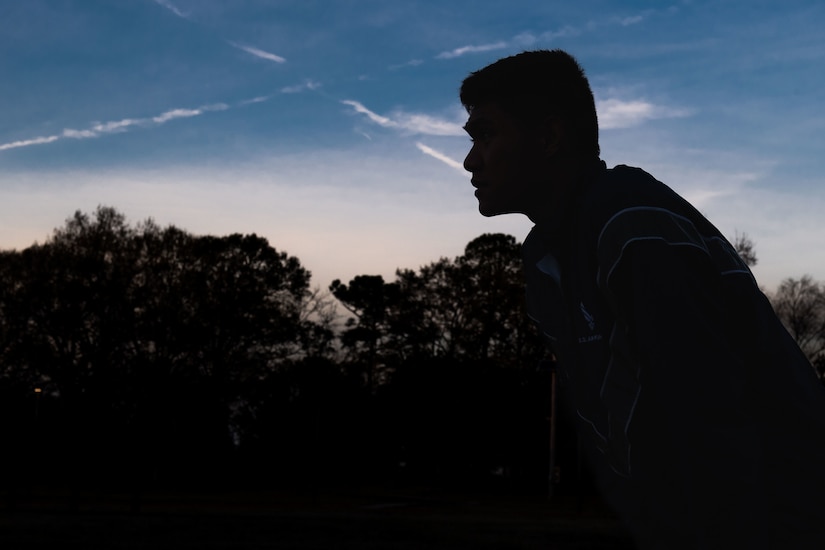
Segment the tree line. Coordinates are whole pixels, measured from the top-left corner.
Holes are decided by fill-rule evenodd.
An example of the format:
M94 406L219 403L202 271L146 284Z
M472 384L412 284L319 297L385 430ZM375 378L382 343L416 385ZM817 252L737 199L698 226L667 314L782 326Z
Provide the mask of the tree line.
M150 219L131 227L115 208L99 207L92 215L77 212L45 242L19 251L0 251L0 439L3 445L0 472L11 494L37 484L116 488L136 492L149 488L340 483L344 480L388 480L436 483L488 483L541 490L546 485L550 402L549 372L541 367L548 354L524 311L520 244L510 235L484 234L469 243L459 258L442 258L416 270L399 268L393 282L376 275L360 275L347 282L334 281L326 293L310 287L310 274L299 261L255 235L196 236L173 226L161 228ZM775 308L820 373L825 372L825 285L807 277L785 280L772 297ZM561 465L577 472L574 435L561 430ZM753 244L744 236L735 242L743 256L755 263Z

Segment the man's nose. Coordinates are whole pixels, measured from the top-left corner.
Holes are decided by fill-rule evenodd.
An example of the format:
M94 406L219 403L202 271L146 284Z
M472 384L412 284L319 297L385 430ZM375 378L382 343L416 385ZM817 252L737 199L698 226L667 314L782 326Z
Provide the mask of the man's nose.
M476 172L480 167L481 163L481 159L479 154L478 149L475 144L471 148L464 160L463 165L465 169L469 172Z

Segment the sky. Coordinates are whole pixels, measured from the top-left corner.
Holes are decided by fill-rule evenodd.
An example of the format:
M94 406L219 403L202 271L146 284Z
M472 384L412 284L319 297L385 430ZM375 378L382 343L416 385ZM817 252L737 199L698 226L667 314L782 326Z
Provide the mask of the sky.
M256 233L277 249L299 258L318 288L362 274L379 274L392 281L396 268L416 269L444 257L459 256L469 241L485 232L504 232L522 241L532 225L523 215L482 218L462 162L471 144L461 128L467 117L456 95L463 77L495 60L524 50L564 48L585 67L596 97L603 159L610 165L625 164L643 168L687 198L729 238L745 233L754 241L759 262L753 270L761 286L770 291L785 277L825 277L825 4L819 0L674 0L670 2L519 0L504 2L471 0L0 0L0 249L21 249L45 240L77 210L91 213L100 205L116 207L133 224L148 218L198 234Z

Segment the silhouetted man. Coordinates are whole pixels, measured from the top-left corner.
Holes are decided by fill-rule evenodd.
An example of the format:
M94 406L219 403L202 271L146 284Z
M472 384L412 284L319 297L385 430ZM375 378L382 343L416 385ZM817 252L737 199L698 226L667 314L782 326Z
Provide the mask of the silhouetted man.
M474 142L463 164L470 173L482 215L525 213L535 224L523 246L528 310L553 349L564 398L576 422L602 493L622 517L642 548L825 548L825 391L811 366L773 312L746 265L716 228L676 193L640 169L620 166L608 170L599 157L598 124L592 92L582 69L570 55L559 50L527 52L501 60L465 78L459 95L470 116L465 128Z

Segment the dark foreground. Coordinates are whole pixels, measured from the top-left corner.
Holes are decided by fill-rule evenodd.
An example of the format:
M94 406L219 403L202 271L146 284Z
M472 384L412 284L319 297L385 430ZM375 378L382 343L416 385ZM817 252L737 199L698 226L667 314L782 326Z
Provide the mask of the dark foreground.
M425 491L375 492L360 490L356 494L290 495L279 493L246 493L187 495L143 495L138 511L129 495L28 495L7 501L0 515L0 547L4 550L53 548L170 549L316 549L320 550L505 549L629 549L634 548L618 523L598 505L578 499L499 498L450 495Z

